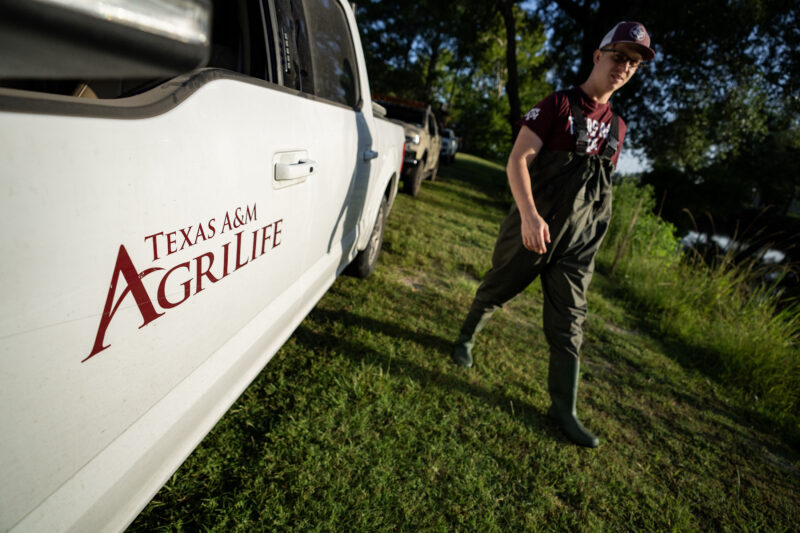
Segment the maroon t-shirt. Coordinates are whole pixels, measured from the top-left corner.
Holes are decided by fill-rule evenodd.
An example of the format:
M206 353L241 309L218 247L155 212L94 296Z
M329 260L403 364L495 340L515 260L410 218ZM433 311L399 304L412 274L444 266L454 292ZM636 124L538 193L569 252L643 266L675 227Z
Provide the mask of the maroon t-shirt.
M560 91L552 93L531 109L519 122L520 126L527 126L543 140L543 149L571 151L575 150L576 136L568 96L570 92L578 98L587 123L588 138L587 153L592 154L599 153L605 148L613 114L610 103L601 104L591 99L577 86L567 91ZM619 149L611 159L616 167L626 130L626 123L619 117L618 133Z

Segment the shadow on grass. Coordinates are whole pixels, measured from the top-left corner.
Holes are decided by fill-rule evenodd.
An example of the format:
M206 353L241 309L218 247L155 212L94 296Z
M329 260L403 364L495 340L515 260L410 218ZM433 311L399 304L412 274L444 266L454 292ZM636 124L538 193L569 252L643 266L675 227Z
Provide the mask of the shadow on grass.
M458 214L464 217L471 218L484 219L487 215L487 211L493 211L492 216L498 219L498 223L507 213L511 204L509 199L504 197L487 199L483 198L460 202L458 206ZM454 204L452 198L446 201L435 198L433 196L422 194L415 201L428 205L432 207L441 213L447 213L452 212L454 208ZM475 202L481 202L478 207Z
M494 169L487 167L485 162L462 157L458 157L453 164L445 167L440 167L439 175L443 178L464 183L470 187L479 189L484 193L496 199L503 199L510 198L505 171L501 168Z
M403 342L412 342L424 347L432 356L448 362L448 369L444 371L427 367L400 356L394 356L377 351L352 337L344 339L339 336L319 333L306 328L302 324L295 332L294 336L299 345L313 351L326 347L335 346L342 355L355 363L368 363L380 365L384 369L391 368L414 380L421 386L434 385L447 391L470 396L502 411L512 418L520 418L532 429L545 433L556 441L567 444L571 443L548 418L546 414L526 401L486 387L480 386L458 377L474 370L462 369L449 362L452 340L429 334L415 332L403 326L347 312L316 309L311 315L315 321L336 322L347 327L365 328L372 332Z

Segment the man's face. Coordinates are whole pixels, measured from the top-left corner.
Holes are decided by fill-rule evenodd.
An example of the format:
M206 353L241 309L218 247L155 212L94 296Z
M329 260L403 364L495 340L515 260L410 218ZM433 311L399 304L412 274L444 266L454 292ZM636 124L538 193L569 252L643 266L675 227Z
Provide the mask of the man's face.
M634 46L623 43L615 43L602 48L598 51L599 57L596 65L601 68L604 75L614 91L626 84L636 71L642 60L642 55Z

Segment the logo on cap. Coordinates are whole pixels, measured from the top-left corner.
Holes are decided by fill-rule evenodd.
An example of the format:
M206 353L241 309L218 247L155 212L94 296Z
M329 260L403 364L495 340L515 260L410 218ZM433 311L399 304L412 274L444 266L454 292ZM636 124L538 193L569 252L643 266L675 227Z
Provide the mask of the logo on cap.
M630 36L637 41L641 41L645 39L646 35L645 29L641 25L636 25L631 28L630 32Z

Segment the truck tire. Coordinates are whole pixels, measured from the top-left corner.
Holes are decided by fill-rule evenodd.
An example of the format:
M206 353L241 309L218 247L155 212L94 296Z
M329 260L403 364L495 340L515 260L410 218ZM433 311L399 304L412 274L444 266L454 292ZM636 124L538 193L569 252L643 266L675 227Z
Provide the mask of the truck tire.
M388 200L384 197L381 201L376 220L369 238L368 244L364 250L359 251L355 258L345 270L346 274L359 278L366 278L374 271L382 245L388 208Z
M404 192L414 197L418 195L424 175L423 170L424 164L424 160L420 160L416 167L412 171L411 173L404 178Z

